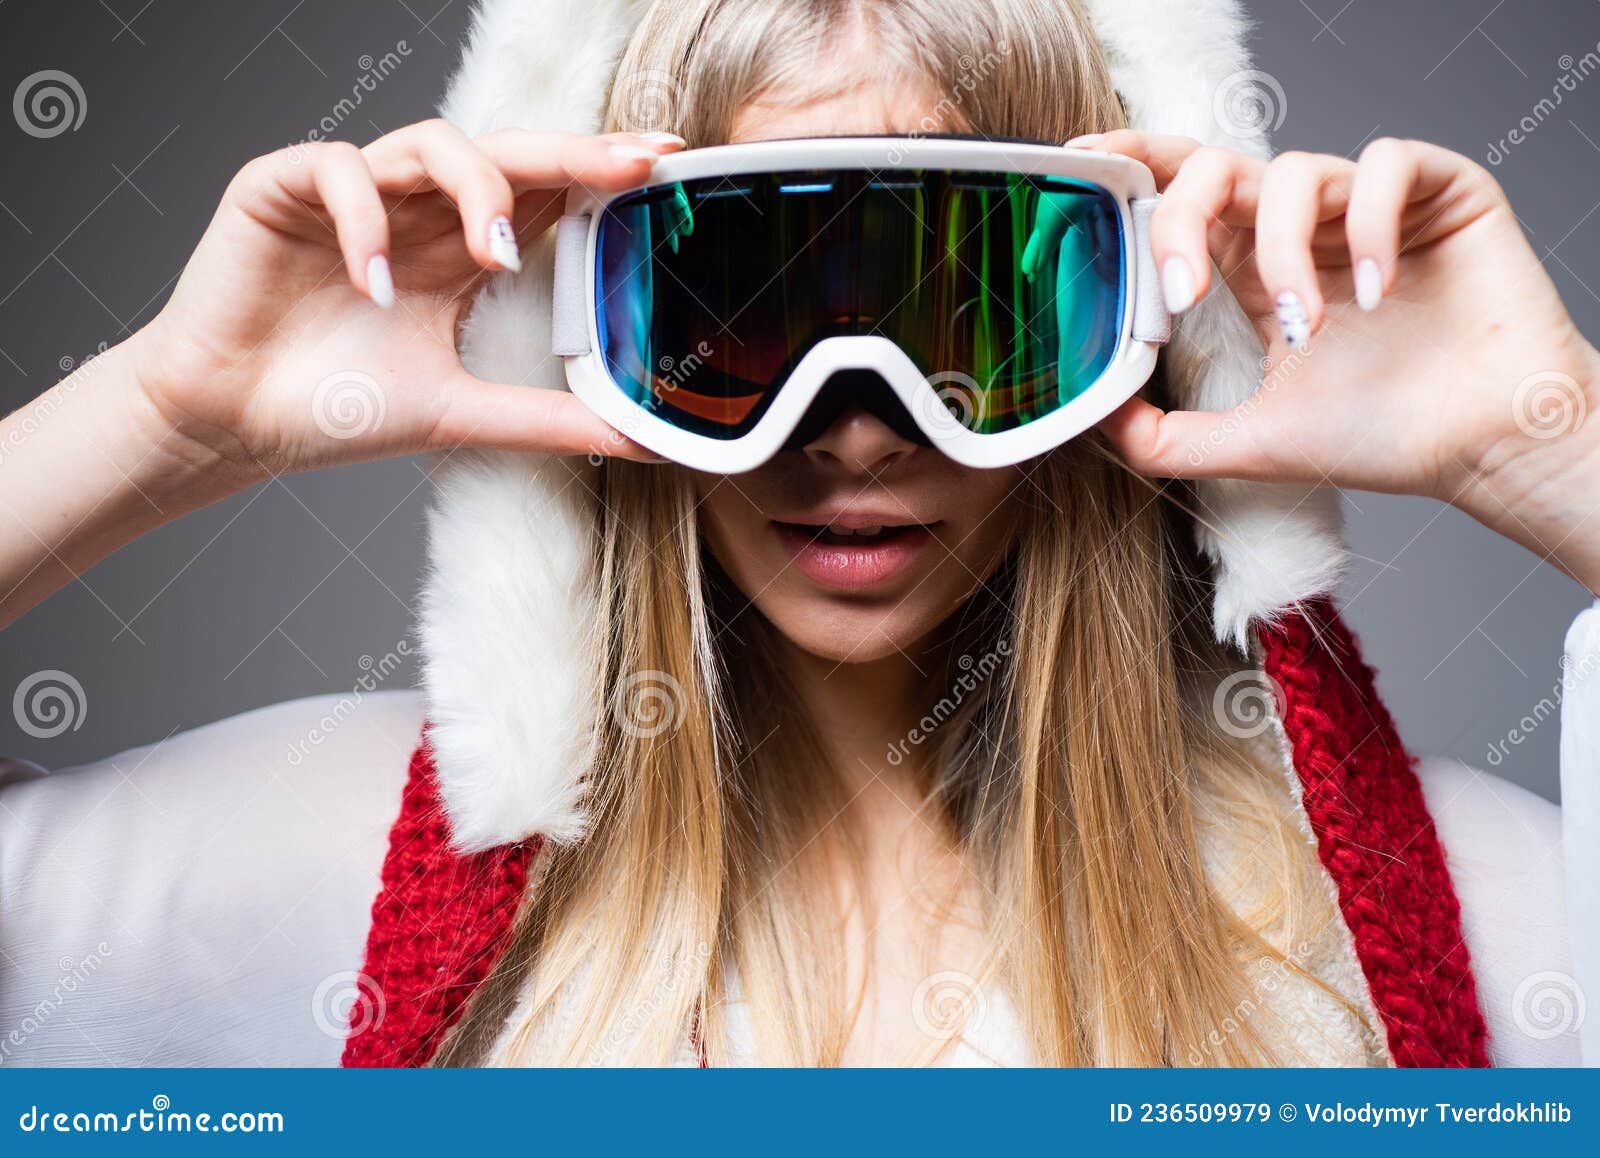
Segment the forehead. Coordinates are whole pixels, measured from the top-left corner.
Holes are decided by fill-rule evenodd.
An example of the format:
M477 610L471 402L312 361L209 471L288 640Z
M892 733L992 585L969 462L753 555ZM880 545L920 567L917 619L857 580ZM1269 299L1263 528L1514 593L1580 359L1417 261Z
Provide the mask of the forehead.
M873 85L802 104L788 104L776 99L762 99L751 103L734 123L729 144L788 138L856 135L919 134L947 131L951 128L938 113L936 102L902 84L888 93Z

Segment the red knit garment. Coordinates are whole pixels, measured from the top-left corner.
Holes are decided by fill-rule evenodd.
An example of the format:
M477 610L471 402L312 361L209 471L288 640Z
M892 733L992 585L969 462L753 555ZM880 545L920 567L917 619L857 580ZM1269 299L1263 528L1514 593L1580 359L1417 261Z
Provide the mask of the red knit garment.
M1459 904L1412 765L1350 633L1329 601L1317 599L1260 633L1264 670L1282 690L1281 715L1322 862L1335 883L1340 906L1397 1066L1486 1066L1486 1032L1461 931ZM538 840L464 856L452 851L426 735L414 755L373 910L364 971L376 997L352 1010L352 1031L342 1059L346 1066L424 1066L506 944Z
M469 994L484 979L507 939L526 884L528 868L541 843L536 839L466 856L450 847L448 821L439 798L435 770L425 732L414 754L381 875L381 891L374 902L361 988L364 999L353 1008L342 1064L348 1067L412 1067L425 1065L463 1011Z
M1337 886L1339 901L1397 1066L1487 1066L1487 1034L1461 929L1459 906L1440 843L1413 767L1388 712L1376 693L1373 670L1362 662L1354 638L1329 601L1317 599L1277 626L1261 631L1264 671L1280 686L1283 723L1322 862Z

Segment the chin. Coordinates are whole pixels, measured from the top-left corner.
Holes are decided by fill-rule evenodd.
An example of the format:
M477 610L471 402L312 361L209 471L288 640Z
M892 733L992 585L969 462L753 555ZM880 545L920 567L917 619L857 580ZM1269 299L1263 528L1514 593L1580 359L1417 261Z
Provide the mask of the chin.
M824 596L791 604L788 600L774 601L758 600L757 608L789 644L811 656L837 664L869 664L893 657L915 656L931 633L945 617L944 609L907 607L903 604L884 606L840 604Z
M753 606L790 646L831 664L874 664L885 659L915 659L954 608L941 598L900 598L896 600L843 600L828 592L800 592L769 590Z

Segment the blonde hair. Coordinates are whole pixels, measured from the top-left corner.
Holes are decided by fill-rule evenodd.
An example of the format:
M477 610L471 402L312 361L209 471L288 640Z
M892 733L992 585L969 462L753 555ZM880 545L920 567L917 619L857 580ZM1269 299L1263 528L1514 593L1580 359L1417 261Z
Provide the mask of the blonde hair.
M1029 469L1016 548L1004 567L943 631L947 668L929 683L946 688L978 657L1005 656L937 729L938 750L926 762L926 809L986 884L985 928L995 949L984 973L1010 996L1040 1064L1237 1064L1277 1060L1262 1016L1238 1017L1251 998L1249 964L1282 959L1328 911L1313 853L1298 828L1280 771L1215 727L1210 692L1239 665L1209 639L1205 569L1192 553L1181 490L1151 488L1084 437ZM784 686L772 632L705 556L686 473L611 461L601 471L596 512L604 684L611 704L642 672L670 691L670 726L631 726L625 713L605 712L591 776L591 833L579 844L545 850L509 948L438 1061L660 1064L680 1059L692 1032L714 1064L729 1057L723 1002L735 975L762 1062L829 1065L840 1060L861 998L842 975L834 869L853 849L848 829L816 841L839 810L818 730ZM1068 0L657 0L630 41L611 89L608 128L675 130L696 146L726 141L740 112L758 100L800 104L874 82L888 91L934 92L927 129L1056 140L1119 126L1124 119L1088 18ZM1251 896L1204 862L1202 828L1255 851ZM848 58L866 45L870 75Z

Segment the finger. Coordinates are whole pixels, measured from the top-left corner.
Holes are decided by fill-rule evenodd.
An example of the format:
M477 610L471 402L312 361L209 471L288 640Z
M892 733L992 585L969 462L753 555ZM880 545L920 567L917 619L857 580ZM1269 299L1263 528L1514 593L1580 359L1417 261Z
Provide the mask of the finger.
M389 238L388 220L371 174L359 150L344 142L324 142L292 147L258 158L244 167L230 185L228 197L248 206L250 214L276 228L315 240L330 231L334 234L350 278L356 288L385 308L394 302L387 261Z
M316 194L332 219L339 244L352 284L382 308L392 306L394 299L392 280L388 265L389 227L383 204L366 161L357 147L342 142L318 153L310 167Z
M1155 177L1158 190L1162 190L1174 178L1185 161L1201 147L1200 142L1190 137L1145 133L1128 128L1105 133L1082 136L1066 142L1067 146L1117 154L1139 161L1147 166Z
M541 134L518 130L503 130L478 139L479 146L507 173L517 194L513 222L518 238L534 238L544 233L564 212L567 186L580 179L585 186L602 192L632 188L649 179L649 165L644 166L641 176L635 174L639 161L629 150L618 156L603 148L598 150L599 168L590 168L597 155L595 150L572 158L572 168L552 163L536 142L512 138L564 138L564 134ZM642 134L615 134L582 140L649 148L659 156L684 149L683 139L671 133L646 133Z
M1382 138L1371 142L1363 151L1357 165L1346 216L1348 241L1359 305L1370 311L1393 287L1402 240L1403 219L1409 204L1434 196L1446 188L1469 165L1465 159L1440 147L1419 142Z
M1274 460L1262 452L1235 412L1165 411L1139 397L1132 397L1097 426L1130 469L1145 476L1179 479L1234 478L1267 481L1288 481Z
M1312 249L1319 221L1342 213L1347 204L1354 163L1343 158L1298 152L1284 154L1267 165L1262 177L1256 220L1256 260L1261 283L1278 304L1279 318L1287 345L1301 346L1321 324L1325 310Z
M531 188L563 188L574 183L604 191L626 189L645 180L658 157L683 148L682 139L671 134L614 134L603 137L508 129L478 137L477 145L519 191Z
M1204 147L1192 152L1167 187L1150 225L1151 246L1161 277L1163 293L1169 313L1180 314L1210 290L1212 265L1209 244L1213 224L1227 220L1254 221L1264 161L1232 150Z
M465 447L548 453L566 456L595 455L655 463L662 460L603 421L571 394L563 390L485 382L464 372L449 385L449 407L435 428L426 450L442 451Z
M514 198L510 183L498 168L463 132L441 119L402 128L368 145L364 152L379 191L402 196L436 187L457 206L467 247L474 260L486 268L520 269L520 258L510 222Z
M519 239L532 239L542 236L565 213L566 195L562 190L534 189L518 195L513 216L514 227Z

